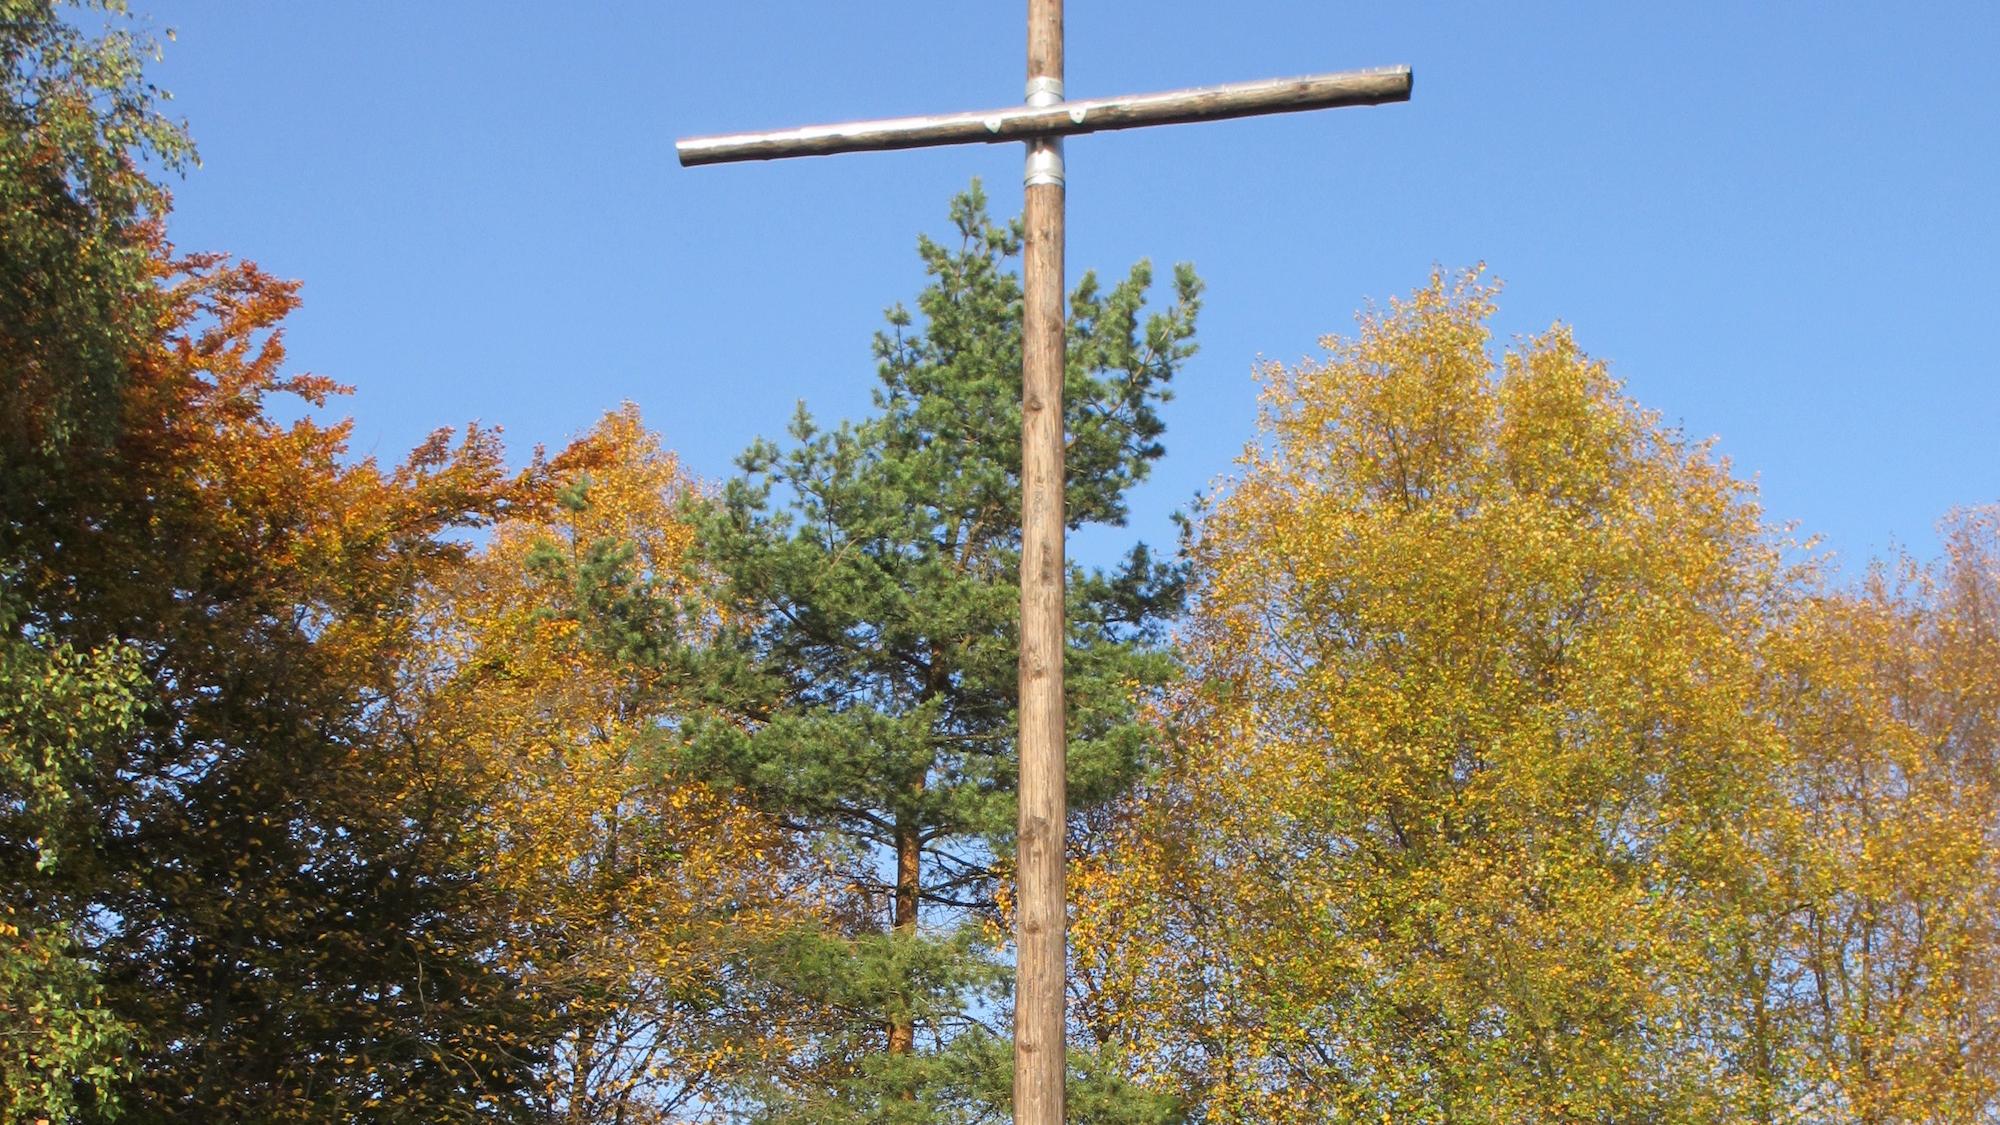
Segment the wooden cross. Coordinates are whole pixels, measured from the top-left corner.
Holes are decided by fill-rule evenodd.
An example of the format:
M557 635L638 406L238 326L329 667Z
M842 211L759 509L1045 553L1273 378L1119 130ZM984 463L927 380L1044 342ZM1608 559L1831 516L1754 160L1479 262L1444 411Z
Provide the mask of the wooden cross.
M1063 419L1065 186L1061 138L1070 134L1409 100L1413 72L1406 66L1072 102L1063 99L1062 0L1028 0L1027 105L989 111L856 122L680 140L675 147L683 166L968 143L1025 141L1022 523L1017 891L1017 975L1014 1023L1014 1120L1017 1125L1060 1125L1064 1118L1066 921L1064 861L1066 817L1063 677L1065 552Z

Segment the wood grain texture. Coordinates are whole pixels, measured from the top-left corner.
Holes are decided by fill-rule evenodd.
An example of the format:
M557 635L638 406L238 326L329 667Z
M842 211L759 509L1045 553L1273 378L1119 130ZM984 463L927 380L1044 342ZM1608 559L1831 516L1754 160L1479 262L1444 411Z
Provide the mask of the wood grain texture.
M1065 655L1065 466L1063 392L1065 365L1065 186L1060 183L1029 183L1024 202L1023 408L1021 618L1019 666L1020 772L1018 790L1017 914L1013 1121L1018 1125L1062 1125L1065 1113L1066 896L1064 867L1066 834ZM1062 79L1062 0L1028 0L1028 77ZM1029 145L1061 143L1045 136Z
M1052 107L1012 107L987 111L850 122L773 131L686 138L675 144L680 162L685 166L973 143L999 143L1159 125L1201 122L1270 114L1407 101L1414 78L1408 66L1211 86L1149 94L1074 101ZM1044 50L1057 69L1040 73L1060 78L1061 47Z

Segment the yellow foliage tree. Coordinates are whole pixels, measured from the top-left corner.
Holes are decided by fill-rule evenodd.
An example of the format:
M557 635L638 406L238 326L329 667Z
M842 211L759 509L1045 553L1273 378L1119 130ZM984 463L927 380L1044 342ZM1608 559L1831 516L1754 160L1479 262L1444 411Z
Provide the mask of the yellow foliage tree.
M813 880L779 826L707 784L666 775L647 751L676 720L676 691L656 662L634 659L624 633L664 627L702 629L701 591L687 575L692 532L678 508L696 487L629 404L529 473L523 501L457 583L440 592L431 667L423 683L426 744L435 747L449 783L470 787L484 812L465 845L484 858L485 878L508 906L509 959L543 1004L559 1011L567 1029L546 1069L545 1108L553 1120L576 1122L708 1120L725 1081L767 1049L783 1049L785 1016L764 1006L742 974L740 953L797 915ZM612 602L660 609L658 622L606 621Z
M1742 919L1776 911L1771 857L1796 830L1783 801L1780 735L1764 707L1759 644L1792 579L1746 484L1627 397L1561 325L1495 358L1487 325L1497 290L1475 275L1444 277L1364 318L1354 339L1327 338L1325 362L1268 370L1261 421L1265 436L1200 519L1191 543L1196 608L1182 640L1189 681L1162 712L1172 749L1075 878L1082 1022L1209 1121L1521 1122L1742 1119L1762 1096L1741 1054L1754 1004L1716 999L1749 987L1735 966L1763 935Z
M1813 597L1774 644L1777 699L1792 756L1792 798L1803 826L1791 861L1793 900L1773 934L1770 1008L1796 1042L1794 1106L1820 1120L1867 1123L1984 1121L2000 1111L2000 536L2000 507L1962 513L1946 523L1946 554L1940 564L1876 567L1857 592Z

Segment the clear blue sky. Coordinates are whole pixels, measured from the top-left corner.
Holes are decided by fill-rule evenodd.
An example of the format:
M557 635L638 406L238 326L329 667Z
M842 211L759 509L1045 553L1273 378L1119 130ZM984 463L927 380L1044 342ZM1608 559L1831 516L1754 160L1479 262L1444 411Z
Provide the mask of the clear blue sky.
M1168 542L1167 514L1228 469L1253 430L1255 361L1308 358L1366 302L1413 289L1432 268L1485 262L1505 282L1500 329L1530 334L1561 318L1649 404L1759 477L1770 516L1824 535L1850 569L1897 541L1931 554L1934 521L1953 505L2000 501L2000 362L2000 15L1988 4L1332 4L1073 0L1068 15L1068 91L1073 98L1405 62L1417 72L1411 104L1080 138L1069 143L1070 269L1120 273L1131 260L1192 261L1209 284L1201 343L1168 414L1168 458L1135 507L1135 532ZM874 377L868 344L884 308L917 292L916 233L941 230L949 196L982 176L999 212L1019 209L1019 147L989 146L682 170L671 155L676 136L1013 104L1022 94L1023 3L260 3L135 0L139 11L179 34L156 73L192 126L205 164L178 185L173 235L183 248L228 250L306 284L288 339L294 364L356 385L357 450L393 460L431 428L476 419L504 427L518 460L631 398L699 474L721 476L754 435L778 435L798 398L828 419L863 412Z

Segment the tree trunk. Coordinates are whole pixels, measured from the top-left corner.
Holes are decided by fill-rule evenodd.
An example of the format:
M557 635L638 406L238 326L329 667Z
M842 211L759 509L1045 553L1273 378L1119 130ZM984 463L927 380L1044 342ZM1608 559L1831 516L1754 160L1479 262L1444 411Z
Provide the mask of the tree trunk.
M920 840L914 828L899 824L895 832L896 869L893 911L893 930L898 938L909 938L915 935L917 923L921 868ZM914 1047L914 1021L906 1014L892 1018L888 1026L888 1048L892 1055L912 1054ZM915 1091L908 1091L904 1096L913 1097Z

